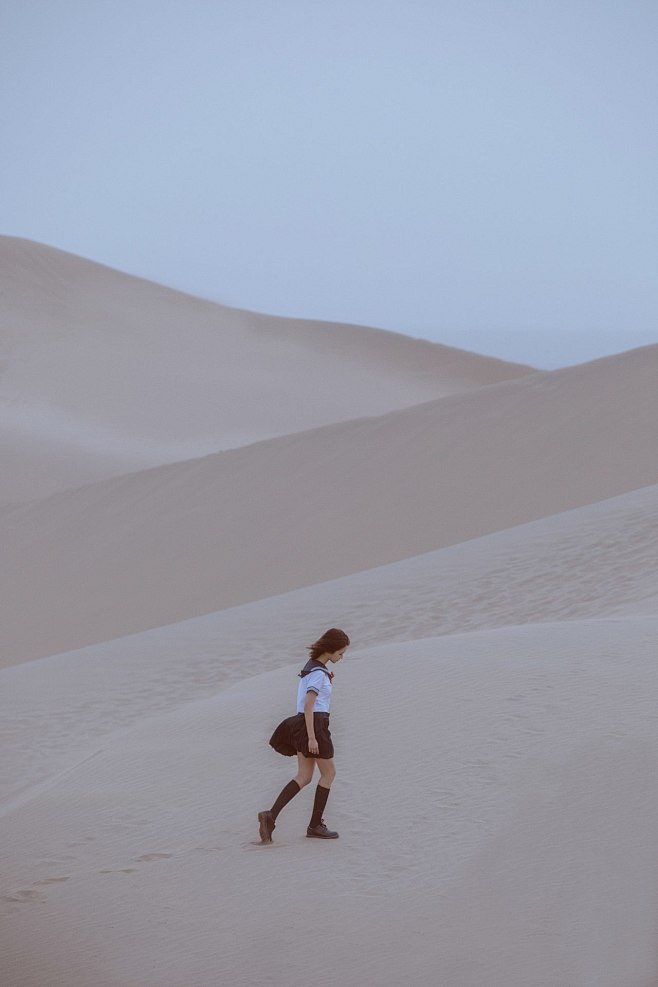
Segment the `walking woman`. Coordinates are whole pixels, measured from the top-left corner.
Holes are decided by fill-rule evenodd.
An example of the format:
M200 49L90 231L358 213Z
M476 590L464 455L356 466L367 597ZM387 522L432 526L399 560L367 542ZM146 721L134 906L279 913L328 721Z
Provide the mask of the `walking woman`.
M285 756L297 754L298 768L296 776L283 788L270 810L258 812L260 835L262 843L271 842L277 816L287 803L311 782L315 766L319 767L320 779L316 788L312 815L307 830L307 837L326 839L338 839L339 833L328 829L322 817L336 772L333 756L334 750L329 727L329 714L334 673L327 668L328 663L335 664L341 660L350 641L344 631L332 627L324 633L321 638L308 648L309 660L299 674L296 715L283 720L276 728L269 742L275 750Z

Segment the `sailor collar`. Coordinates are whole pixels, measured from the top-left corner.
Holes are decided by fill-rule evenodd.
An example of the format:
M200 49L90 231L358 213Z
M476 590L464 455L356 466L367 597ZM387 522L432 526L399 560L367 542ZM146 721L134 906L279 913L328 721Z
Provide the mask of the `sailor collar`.
M298 677L303 678L317 669L323 671L328 678L330 683L334 676L334 673L329 671L323 663L316 659L311 658L300 672Z

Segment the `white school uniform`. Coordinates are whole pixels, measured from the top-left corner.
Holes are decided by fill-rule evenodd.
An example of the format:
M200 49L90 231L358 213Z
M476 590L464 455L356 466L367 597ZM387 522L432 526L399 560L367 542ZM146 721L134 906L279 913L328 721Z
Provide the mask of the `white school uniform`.
M314 707L314 712L324 712L329 713L330 709L332 689L332 683L328 674L321 669L316 668L299 680L297 702L297 713L304 713L304 703L308 692L314 692L317 696Z

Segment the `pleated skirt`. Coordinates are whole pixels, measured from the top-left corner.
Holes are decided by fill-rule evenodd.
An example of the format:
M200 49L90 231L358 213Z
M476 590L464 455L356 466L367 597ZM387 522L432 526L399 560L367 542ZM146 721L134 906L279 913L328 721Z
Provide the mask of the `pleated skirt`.
M308 737L304 713L299 713L285 719L279 723L271 737L269 743L275 751L285 756L292 756L299 752L306 757L313 757L327 759L334 757L334 749L329 726L329 713L323 712L314 712L314 728L319 750L319 754L311 754L308 749Z

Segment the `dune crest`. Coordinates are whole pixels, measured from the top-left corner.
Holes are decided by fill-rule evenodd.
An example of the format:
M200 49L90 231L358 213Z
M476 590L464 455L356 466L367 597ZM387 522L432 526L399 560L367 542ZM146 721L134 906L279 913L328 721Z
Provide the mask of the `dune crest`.
M530 376L379 416L320 428L169 466L165 466L67 492L0 515L0 531L6 563L0 582L7 657L18 661L62 651L225 608L438 549L658 482L658 462L655 424L658 419L658 345L568 369Z
M372 649L397 642L402 649L415 640L470 631L488 631L503 626L658 615L655 561L658 556L658 485L421 556L186 621L0 670L0 720L6 724L0 755L0 813L9 799L30 799L38 786L75 766L104 744L107 735L283 666L307 644L308 628L337 622L349 628L360 649ZM105 699L101 709L96 699L100 688Z
M21 502L0 507L0 622L4 668L0 668L0 812L4 834L0 904L0 980L16 987L272 987L309 980L309 955L299 948L299 928L316 920L311 979L320 987L428 987L647 987L658 983L656 636L658 632L658 387L658 345L556 372L540 373L367 328L278 319L219 307L39 245L4 238L0 244L5 279L2 394L5 494ZM353 642L336 673L331 719L339 766L325 818L342 835L329 846L306 838L311 791L300 792L278 820L273 845L258 845L257 819L296 770L267 745L273 726L292 710L306 645L327 626L344 626Z
M381 330L263 315L205 301L37 243L0 236L0 317L3 373L0 389L0 446L4 467L0 481L0 504L34 500L59 491L160 464L182 460L334 422L384 412L531 373L533 369Z

